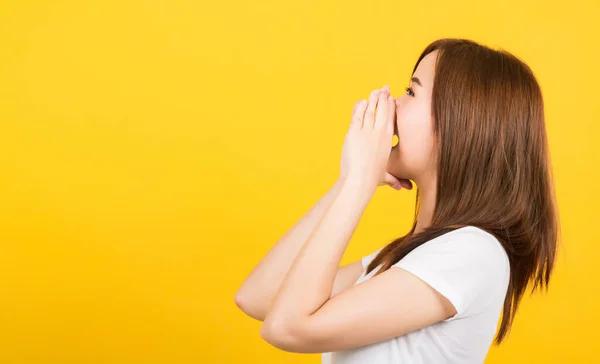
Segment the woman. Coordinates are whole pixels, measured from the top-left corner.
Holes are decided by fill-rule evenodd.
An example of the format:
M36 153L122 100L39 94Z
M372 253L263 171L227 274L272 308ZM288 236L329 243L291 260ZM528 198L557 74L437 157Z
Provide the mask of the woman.
M498 344L506 337L527 284L547 289L555 259L559 228L540 88L530 68L511 54L462 39L441 39L427 46L416 63L407 93L394 101L387 87L372 92L367 102L357 103L343 148L340 178L334 186L268 253L252 271L236 295L236 304L249 315L263 321L260 333L265 340L283 350L306 353L323 353L323 363L483 363L492 342ZM414 226L409 233L353 263L338 267L352 233L377 186L387 184L397 189L411 187L411 179L418 185ZM400 143L392 148L392 136L395 131Z

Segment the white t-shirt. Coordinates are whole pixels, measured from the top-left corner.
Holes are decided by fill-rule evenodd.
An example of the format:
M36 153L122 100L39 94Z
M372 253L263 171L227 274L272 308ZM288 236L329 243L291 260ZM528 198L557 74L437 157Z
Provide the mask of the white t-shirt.
M407 270L427 283L447 298L456 308L457 314L449 318L424 328L387 340L351 349L322 354L322 364L429 364L458 363L462 364L483 363L496 332L509 282L510 270L508 256L500 243L492 234L473 226L467 226L449 232L435 238L416 248L392 266ZM362 258L363 272L355 285L369 279L378 271L379 266L365 276L366 268L380 250Z

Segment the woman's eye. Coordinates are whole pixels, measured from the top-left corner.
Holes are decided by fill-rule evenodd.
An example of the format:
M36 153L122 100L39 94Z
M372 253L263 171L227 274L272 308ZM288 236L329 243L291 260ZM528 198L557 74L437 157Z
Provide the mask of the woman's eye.
M407 94L412 95L410 96L414 96L414 93L410 87L406 87Z

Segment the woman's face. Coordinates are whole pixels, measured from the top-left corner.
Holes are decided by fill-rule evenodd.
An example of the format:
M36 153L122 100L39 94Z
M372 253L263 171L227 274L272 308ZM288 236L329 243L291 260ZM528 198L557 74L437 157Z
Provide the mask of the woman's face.
M422 59L414 73L410 85L410 90L404 95L396 99L396 116L394 133L398 135L398 144L392 148L386 171L398 178L412 179L418 184L433 172L435 167L432 153L434 145L432 115L431 109L433 80L435 72L435 64L438 51L437 50L428 54Z

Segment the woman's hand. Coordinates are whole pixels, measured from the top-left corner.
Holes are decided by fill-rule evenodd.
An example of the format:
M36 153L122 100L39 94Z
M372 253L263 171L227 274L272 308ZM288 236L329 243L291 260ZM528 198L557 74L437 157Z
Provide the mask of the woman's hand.
M390 174L385 170L392 146L393 125L395 117L395 103L393 97L389 93L389 87L385 86L381 89L375 90L370 94L368 102L364 100L356 104L353 112L351 125L346 136L342 152L341 179L349 180L365 188L374 190L378 185L388 185L398 190L402 187L401 181Z

